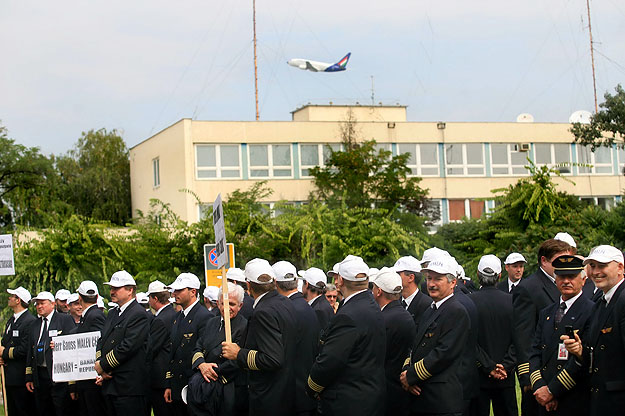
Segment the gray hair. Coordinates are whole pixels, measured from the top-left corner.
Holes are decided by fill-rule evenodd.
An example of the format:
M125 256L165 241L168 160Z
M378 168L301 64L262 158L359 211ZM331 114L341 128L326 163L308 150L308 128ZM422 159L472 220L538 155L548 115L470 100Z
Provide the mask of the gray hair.
M241 304L243 303L244 295L244 291L242 287L234 283L230 282L228 282L228 292L229 298L234 298ZM223 296L223 292L221 287L218 292L218 300L222 298Z
M478 271L478 279L480 283L480 285L485 286L494 286L497 282L499 279L499 275L493 271L489 268L484 268L486 269L482 272Z
M335 285L336 284L329 283L331 284L327 284L326 291L326 292L329 291L336 291L337 289Z
M446 276L449 283L451 283L453 280L457 280L458 278L456 274L451 273L447 273Z

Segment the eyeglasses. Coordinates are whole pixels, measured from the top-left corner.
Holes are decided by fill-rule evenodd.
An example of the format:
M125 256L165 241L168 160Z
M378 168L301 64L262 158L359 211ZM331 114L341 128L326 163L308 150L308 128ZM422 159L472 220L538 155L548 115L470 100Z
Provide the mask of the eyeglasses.
M326 295L327 298L337 298L337 295Z

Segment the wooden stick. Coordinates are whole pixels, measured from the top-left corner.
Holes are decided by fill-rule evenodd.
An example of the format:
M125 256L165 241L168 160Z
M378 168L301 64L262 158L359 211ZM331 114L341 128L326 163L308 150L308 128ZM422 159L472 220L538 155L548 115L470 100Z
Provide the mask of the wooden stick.
M225 267L222 267L222 296L224 307L224 317L225 341L228 343L232 343L231 328L230 316L229 305L228 282L226 278L226 271Z
M5 374L4 365L3 365L1 366L0 367L0 374L2 385L3 404L5 416L8 416L7 400L5 382Z

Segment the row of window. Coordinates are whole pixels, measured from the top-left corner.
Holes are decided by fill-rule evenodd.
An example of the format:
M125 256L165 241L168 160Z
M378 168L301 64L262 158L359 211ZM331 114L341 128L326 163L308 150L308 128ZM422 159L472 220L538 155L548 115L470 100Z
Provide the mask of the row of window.
M562 143L534 143L530 151L521 151L517 144L491 143L488 147L481 143L458 143L441 145L434 143L401 143L396 145L396 153L409 154L407 165L411 170L411 175L425 177L440 177L442 171L445 176L485 176L487 173L494 176L516 176L528 174L525 166L529 156L538 165L555 166L575 161L581 165L576 168L579 174L621 174L614 171L613 158L617 158L619 167L625 164L625 152L621 148L616 152L609 148L601 147L591 153L590 148ZM196 178L201 180L222 178L227 179L240 179L245 176L251 179L309 177L311 167L324 166L332 150L340 150L340 144L302 144L298 146L299 173L295 175L293 148L292 144L251 144L244 147L238 144L197 144L195 150ZM160 168L158 159L153 159L154 186L160 186ZM572 174L572 167L562 167L560 171L564 174ZM391 144L379 144L378 148L391 150ZM576 149L576 158L572 157L572 149ZM488 171L486 160L491 163ZM243 163L244 156L248 163ZM248 170L243 173L243 166Z

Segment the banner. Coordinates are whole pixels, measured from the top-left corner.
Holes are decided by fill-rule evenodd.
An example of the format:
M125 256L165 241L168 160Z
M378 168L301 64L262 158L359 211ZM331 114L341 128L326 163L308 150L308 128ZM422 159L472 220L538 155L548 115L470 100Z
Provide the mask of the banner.
M0 275L15 275L14 260L13 246L12 239L12 235L8 234L9 235L0 235Z
M62 382L82 380L95 379L97 375L95 368L95 360L96 346L100 336L100 331L51 337L54 344L52 378L54 382Z
M213 219L215 239L215 243L216 263L218 268L226 267L228 260L228 253L226 243L225 226L222 203L221 194L219 194L213 205Z

